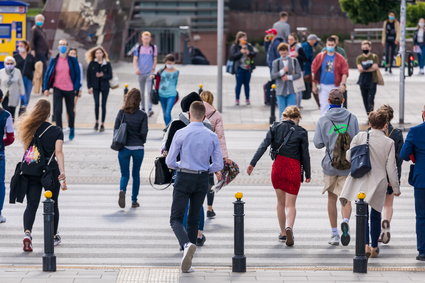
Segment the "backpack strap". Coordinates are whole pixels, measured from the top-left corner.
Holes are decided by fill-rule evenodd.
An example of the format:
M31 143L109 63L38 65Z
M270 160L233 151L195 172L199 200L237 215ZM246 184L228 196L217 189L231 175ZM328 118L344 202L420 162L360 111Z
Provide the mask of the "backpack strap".
M210 119L217 111L218 110L214 110L207 118L208 119Z
M37 137L40 138L47 132L48 128L49 129L54 126L52 125L49 126Z

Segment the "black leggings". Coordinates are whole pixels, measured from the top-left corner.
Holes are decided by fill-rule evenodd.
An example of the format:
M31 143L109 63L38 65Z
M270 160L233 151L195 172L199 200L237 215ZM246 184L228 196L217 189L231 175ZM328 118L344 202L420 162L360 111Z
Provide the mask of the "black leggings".
M395 43L396 42L386 42L385 46L386 66L386 70L388 67L390 71L391 70L393 65L393 60L396 52L397 46Z
M33 226L40 201L42 190L42 186L40 177L34 177L30 176L32 177L28 177L28 187L26 195L27 201L27 206L23 215L24 231L32 231ZM56 185L52 192L52 199L55 201L54 206L54 235L57 234L59 218L58 199L60 188L59 181Z
M108 90L99 90L93 89L93 95L95 103L95 115L96 121L99 121L99 116L100 98L100 94L102 94L102 118L101 122L104 123L106 116L106 112L107 100L109 92L109 88Z
M54 88L53 99L53 107L54 119L58 127L62 128L62 121L63 103L63 99L65 99L65 103L69 121L69 128L74 128L75 126L75 114L74 110L75 92L73 91L64 91L57 88Z

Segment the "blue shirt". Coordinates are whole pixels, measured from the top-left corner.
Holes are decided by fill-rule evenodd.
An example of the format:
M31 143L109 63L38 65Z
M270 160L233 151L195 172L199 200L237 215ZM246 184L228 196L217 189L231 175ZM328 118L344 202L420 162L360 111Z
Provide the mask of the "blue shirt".
M321 84L330 85L334 85L335 83L334 70L335 54L331 56L327 54L326 54L321 67L321 73L320 82Z
M311 69L312 63L314 59L314 51L312 46L307 42L303 42L302 45L302 47L306 56L307 59L304 64L304 75L311 75L312 73Z
M171 72L163 71L162 70L161 77L159 88L159 96L165 98L174 97L178 94L176 89L178 81L179 73L178 69L177 71Z
M157 57L157 49L156 45L151 45L151 44L147 46L141 45L140 45L135 49L133 55L138 58L138 67L142 75L145 75L153 73L152 72L155 57Z
M202 122L191 122L189 125L182 129L177 131L173 138L166 160L167 166L172 169L185 169L199 171L217 172L223 169L223 158L217 135L213 132L205 127ZM180 161L177 162L177 157L180 153ZM210 161L212 158L212 164Z

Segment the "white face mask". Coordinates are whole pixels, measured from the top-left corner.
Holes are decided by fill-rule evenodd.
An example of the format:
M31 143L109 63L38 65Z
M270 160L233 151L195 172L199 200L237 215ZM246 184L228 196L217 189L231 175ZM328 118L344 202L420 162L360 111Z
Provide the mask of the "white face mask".
M175 68L174 67L174 65L172 64L166 64L166 68L171 69Z
M418 24L420 27L424 27L425 25L425 23L423 22L419 22Z
M18 51L19 53L23 53L26 52L26 48L22 47L18 47Z

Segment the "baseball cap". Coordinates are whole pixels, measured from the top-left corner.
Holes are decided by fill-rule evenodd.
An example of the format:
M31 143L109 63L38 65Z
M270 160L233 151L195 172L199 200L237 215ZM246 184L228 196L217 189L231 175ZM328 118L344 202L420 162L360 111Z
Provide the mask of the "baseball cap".
M330 102L333 104L337 104L338 105L342 104L344 98L343 93L340 89L336 88L331 90L328 97Z
M264 32L267 34L273 34L277 35L277 30L273 28L269 29Z
M307 40L314 40L321 41L319 37L315 34L310 34L307 38Z

